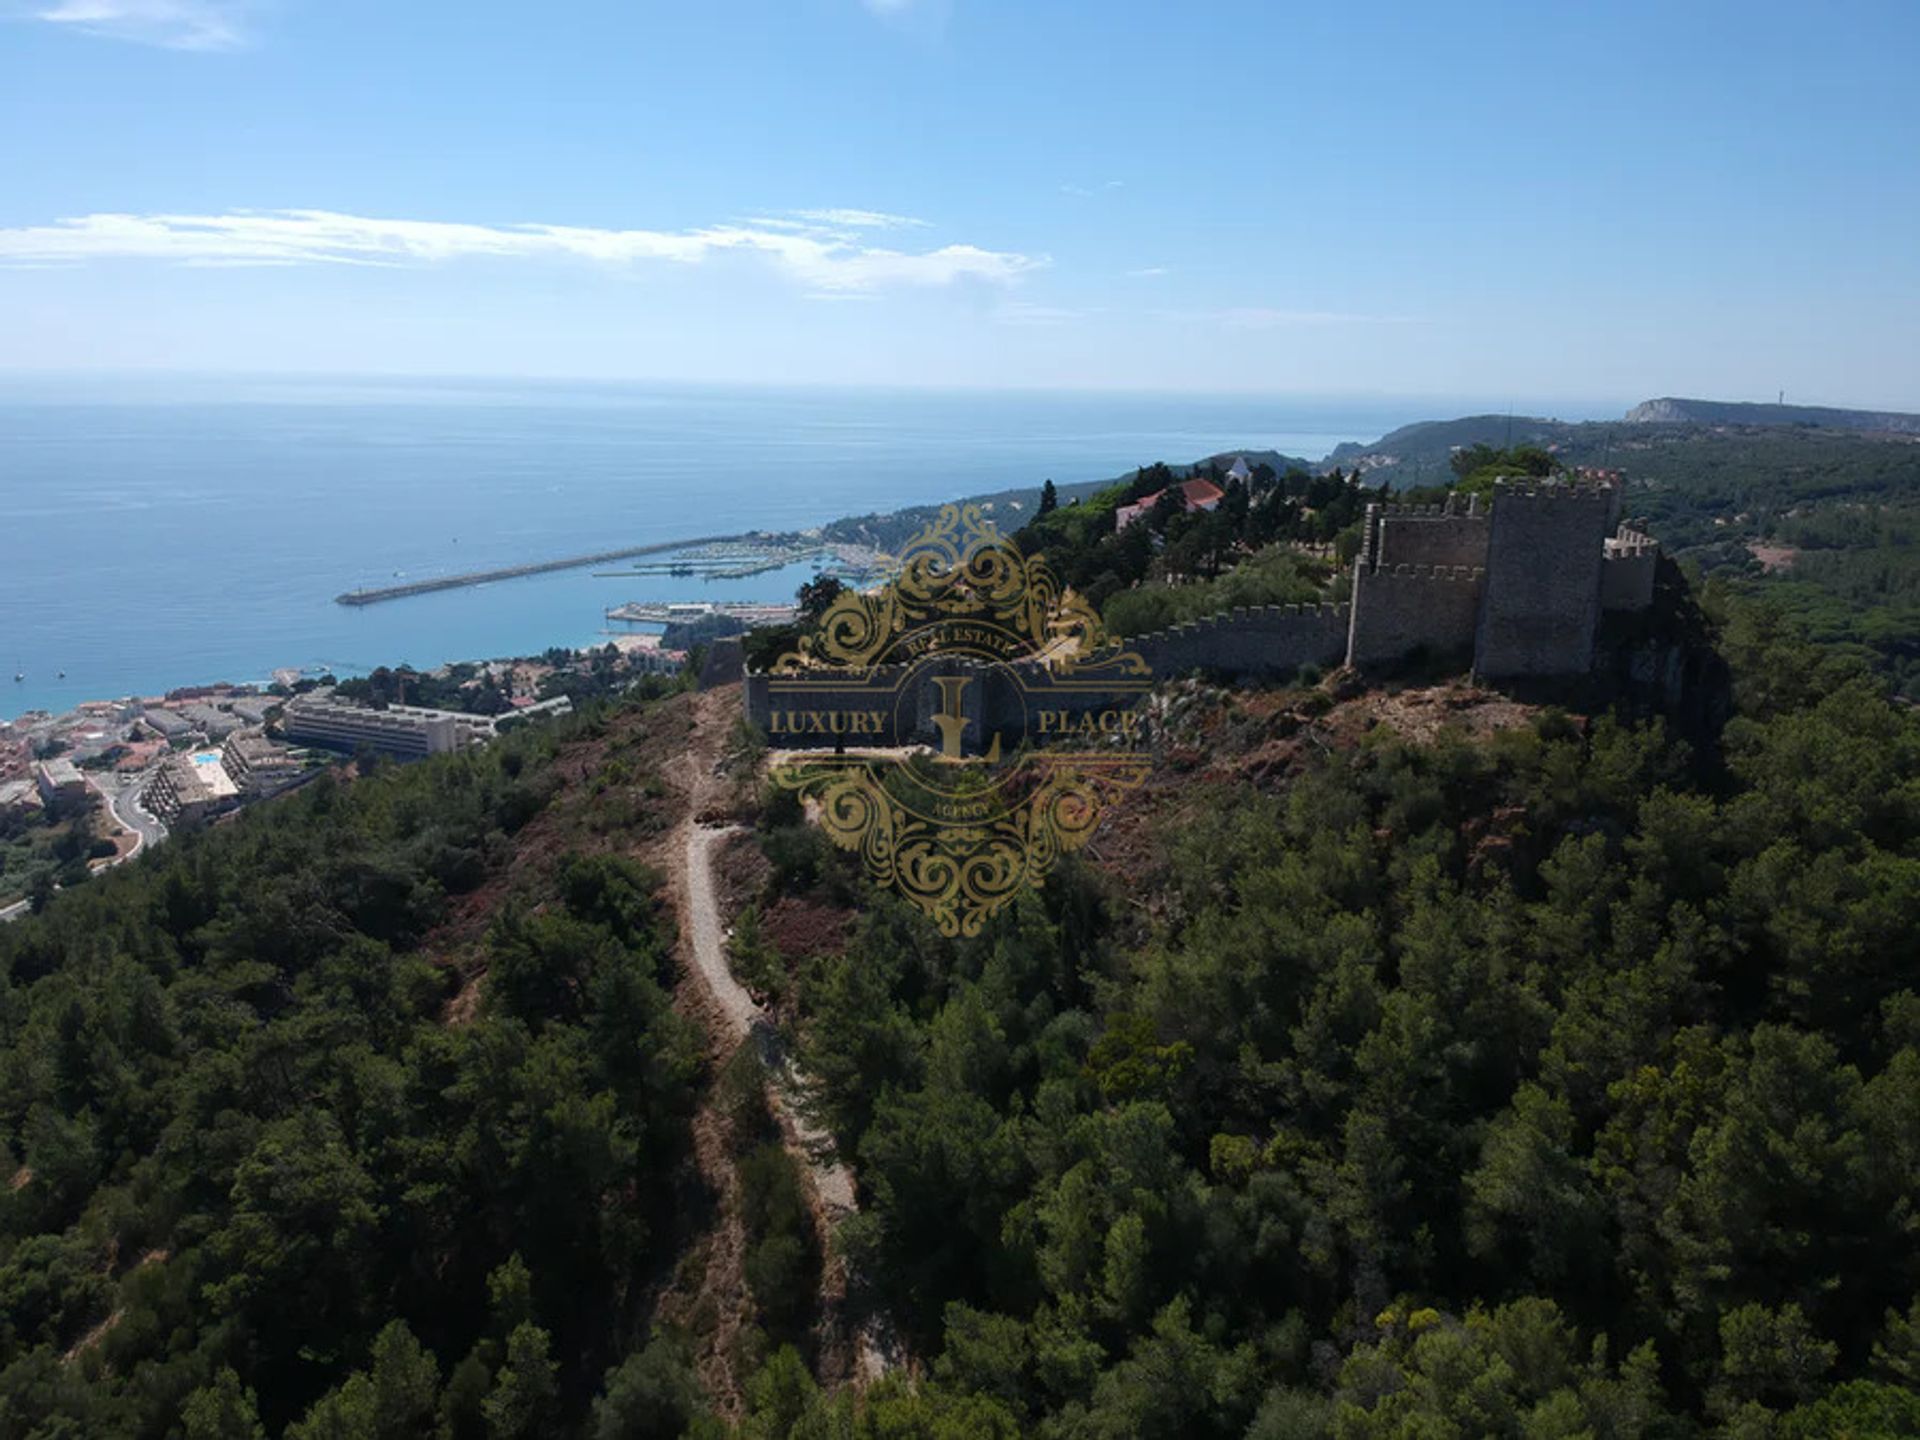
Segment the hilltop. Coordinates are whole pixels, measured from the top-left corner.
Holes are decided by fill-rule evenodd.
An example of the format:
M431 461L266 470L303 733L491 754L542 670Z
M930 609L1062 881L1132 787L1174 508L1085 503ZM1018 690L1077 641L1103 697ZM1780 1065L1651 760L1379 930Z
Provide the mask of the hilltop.
M738 718L738 687L608 703L476 751L336 778L144 856L0 933L0 1156L1 1429L22 1435L163 1433L185 1412L190 1435L407 1433L794 1437L818 1434L1344 1436L1439 1432L1465 1414L1475 1435L1910 1432L1920 1423L1920 1249L1905 1217L1920 1181L1908 1120L1920 1102L1920 1018L1907 953L1920 913L1920 725L1851 667L1735 603L1711 638L1733 668L1739 721L1689 744L1658 720L1553 708L1460 681L1371 684L1347 672L1263 687L1174 680L1152 698L1156 772L1085 849L969 940L946 939L821 832Z
M964 496L942 504L909 507L896 511L841 518L823 527L819 533L827 541L871 545L885 550L898 547L937 518L945 503L977 506L1007 534L1017 530L1037 514L1041 484ZM1312 461L1268 449L1228 450L1191 462L1165 464L1164 468L1177 479L1207 468L1227 470L1236 458L1244 458L1250 469L1266 464L1278 475L1290 469L1309 471L1317 468ZM1059 503L1064 506L1089 500L1118 485L1131 484L1155 462L1149 462L1122 475L1106 479L1059 484L1056 488Z
M1920 414L1811 406L1699 400L1667 397L1643 402L1629 411L1625 418L1630 424L1687 424L1717 426L1772 427L1788 426L1889 434L1920 435Z

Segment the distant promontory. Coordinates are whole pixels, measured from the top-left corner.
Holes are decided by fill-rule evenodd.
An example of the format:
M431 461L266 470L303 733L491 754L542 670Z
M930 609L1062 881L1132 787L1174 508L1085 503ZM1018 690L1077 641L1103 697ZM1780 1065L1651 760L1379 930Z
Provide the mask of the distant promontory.
M1875 433L1920 434L1920 414L1780 404L1728 402L1666 397L1642 402L1626 414L1627 423L1765 427L1791 426Z

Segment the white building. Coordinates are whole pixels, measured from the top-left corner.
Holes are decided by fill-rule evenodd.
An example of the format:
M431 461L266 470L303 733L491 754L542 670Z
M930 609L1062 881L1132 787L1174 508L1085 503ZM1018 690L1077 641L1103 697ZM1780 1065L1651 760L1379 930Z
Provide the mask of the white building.
M238 787L224 766L222 753L218 749L174 756L161 765L142 793L142 802L150 812L171 826L192 824L222 810L232 808L238 801Z
M52 804L59 800L76 800L84 798L90 790L85 778L70 759L57 758L39 763L35 768L36 783L44 803Z
M291 699L282 715L282 728L290 742L352 752L363 745L399 759L415 759L434 754L447 753L494 737L494 723L487 717L420 707L395 705L382 711L315 694Z

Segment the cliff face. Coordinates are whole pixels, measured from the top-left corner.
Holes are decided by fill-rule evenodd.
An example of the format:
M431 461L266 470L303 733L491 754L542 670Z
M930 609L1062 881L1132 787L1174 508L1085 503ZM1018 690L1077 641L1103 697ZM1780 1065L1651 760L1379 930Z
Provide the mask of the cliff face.
M1604 617L1597 638L1591 674L1603 697L1644 715L1660 714L1683 736L1701 750L1714 749L1720 731L1732 714L1731 676L1726 663L1715 648L1711 632L1674 560L1662 555L1656 573L1654 604L1642 613L1611 612Z
M1625 417L1626 423L1810 427L1868 433L1920 434L1920 415L1914 414L1793 405L1736 403L1665 397L1637 404Z

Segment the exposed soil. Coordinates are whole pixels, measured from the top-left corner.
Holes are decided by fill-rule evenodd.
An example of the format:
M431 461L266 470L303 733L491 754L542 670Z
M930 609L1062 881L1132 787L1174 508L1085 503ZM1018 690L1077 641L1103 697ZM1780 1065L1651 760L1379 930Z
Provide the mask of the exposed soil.
M1279 792L1305 767L1331 753L1350 750L1370 731L1383 727L1409 741L1427 745L1449 728L1474 739L1533 723L1539 709L1458 677L1438 684L1362 688L1344 672L1317 688L1219 691L1193 684L1176 684L1163 693L1159 761L1147 782L1108 811L1085 853L1094 864L1115 877L1130 903L1145 912L1149 902L1135 897L1153 891L1152 877L1166 868L1166 842L1205 807L1217 804L1220 785Z
M803 897L783 896L762 914L762 933L790 963L815 956L843 954L857 912Z
M725 770L725 748L739 713L739 688L733 685L694 697L692 718L682 745L661 772L680 801L680 825L651 852L668 877L668 890L679 922L684 977L675 1003L706 1026L715 1072L743 1042L755 1045L773 1082L767 1097L784 1142L809 1181L811 1206L824 1258L816 1342L819 1377L829 1385L883 1374L891 1345L881 1327L872 1321L856 1326L848 1312L845 1268L830 1241L836 1226L858 1205L853 1175L834 1155L831 1139L798 1103L805 1084L792 1067L770 1020L733 976L726 958L727 916L753 894L758 871L742 862L744 835L731 818L740 786ZM703 1380L729 1416L740 1413L740 1376L733 1373L737 1339L754 1312L741 1267L747 1240L738 1218L737 1185L723 1119L711 1091L695 1118L696 1161L719 1205L713 1225L661 1304L662 1317L684 1315L701 1321L700 1363Z

